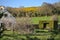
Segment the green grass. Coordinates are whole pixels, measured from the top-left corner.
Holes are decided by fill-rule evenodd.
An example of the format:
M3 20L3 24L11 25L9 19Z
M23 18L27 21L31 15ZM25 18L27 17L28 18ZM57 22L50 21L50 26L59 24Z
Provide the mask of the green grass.
M5 31L4 34L7 34L5 35L1 38L0 39L1 40L21 40L19 39L24 38L26 40L27 40L26 36L20 35L17 33L15 31L13 35L13 31ZM38 35L38 36L37 35L33 36L28 36L31 38L37 37L37 38L43 40L47 40L47 38L48 38L52 35L50 34L51 35L48 34L46 35L41 35L43 36ZM54 39L56 40L60 40L60 37L59 39L60 35L60 34L57 34ZM8 35L12 35L13 36L8 36ZM6 37L6 35L7 35L7 36Z
M39 21L42 20L50 20L52 16L47 16L49 17L45 16L41 16L43 17L31 17L31 23L34 24L39 24ZM60 16L59 14L58 18L59 24L60 22ZM22 18L16 18L17 21L20 22L20 19ZM23 20L22 19L22 21L23 21Z
M51 17L50 16L46 17L48 16L44 16L42 17L32 17L31 21L33 25L34 24L39 24L39 21L42 20L50 20Z
M48 16L44 16L42 17L32 17L31 21L33 25L34 24L39 24L39 21L42 20L47 20L47 21L51 19L51 16L46 17ZM60 24L60 16L58 16L58 21Z
M60 16L58 16L58 21L60 25Z
M7 34L5 35L1 38L0 39L1 40L21 40L19 39L24 38L26 40L27 39L26 36L22 36L20 35L16 32L13 33L13 31L4 31L4 34ZM31 17L31 20L32 24L38 24L40 20L50 20L51 16L45 17L47 16L42 16L44 17ZM34 35L36 36L29 36L32 38L36 37L42 40L47 40L47 38L48 38L52 35L48 35L38 36ZM60 34L57 34L55 38L55 40L60 40L60 37L59 39L60 35ZM60 16L58 16L58 19L60 25ZM20 18L16 18L18 22L20 19ZM9 37L9 35L10 35L10 36Z

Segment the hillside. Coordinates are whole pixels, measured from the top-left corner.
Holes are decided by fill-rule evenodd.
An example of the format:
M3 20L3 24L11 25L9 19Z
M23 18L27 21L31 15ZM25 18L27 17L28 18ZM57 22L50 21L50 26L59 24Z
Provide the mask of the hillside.
M34 17L46 16L50 16L56 14L60 15L60 5L59 7L60 3L60 2L52 4L44 2L41 6L33 7L25 7L17 8L7 7L7 10L11 13L12 13L13 16L18 17L27 17L25 16Z

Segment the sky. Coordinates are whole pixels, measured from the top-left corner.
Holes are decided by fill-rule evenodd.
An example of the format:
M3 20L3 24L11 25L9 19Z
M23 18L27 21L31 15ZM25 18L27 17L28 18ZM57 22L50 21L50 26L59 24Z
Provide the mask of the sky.
M0 0L0 6L4 6L8 7L6 6L11 7L19 7L23 6L26 7L37 6L41 6L43 2L51 3L52 4L56 2L59 2L60 0Z

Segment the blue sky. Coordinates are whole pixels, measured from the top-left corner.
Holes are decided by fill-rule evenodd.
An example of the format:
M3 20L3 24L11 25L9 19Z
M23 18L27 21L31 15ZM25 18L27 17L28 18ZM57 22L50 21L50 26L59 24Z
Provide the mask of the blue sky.
M59 2L60 0L0 0L0 7L1 5L4 6L16 7L25 6L26 7L37 6L41 6L43 2L52 3Z

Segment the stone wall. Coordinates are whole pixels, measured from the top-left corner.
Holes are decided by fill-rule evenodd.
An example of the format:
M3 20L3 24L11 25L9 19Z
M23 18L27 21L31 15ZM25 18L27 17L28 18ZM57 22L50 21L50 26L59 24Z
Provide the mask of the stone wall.
M46 29L53 30L58 23L55 22L57 21L49 20L43 20L39 21L39 28L42 29Z

